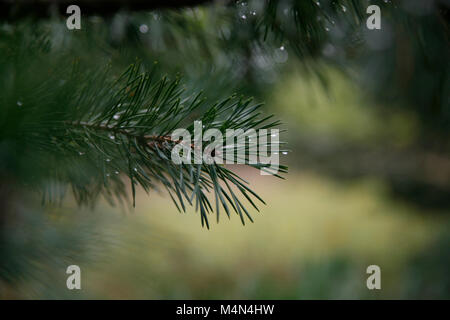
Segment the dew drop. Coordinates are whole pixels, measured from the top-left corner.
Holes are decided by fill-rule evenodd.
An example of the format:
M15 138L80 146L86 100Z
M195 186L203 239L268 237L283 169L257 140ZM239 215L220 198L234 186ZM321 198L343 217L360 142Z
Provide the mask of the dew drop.
M115 136L111 134L109 137L112 141L113 140L115 139Z
M110 162L112 160L108 158L107 157L106 162Z
M139 31L144 34L148 32L149 29L147 25L146 24L142 24L141 26L140 24Z
M19 106L19 107L23 105L24 104L20 101L17 101L17 106Z
M118 114L116 114L112 117L116 120L118 120L120 117L120 115Z
M81 152L78 152L79 155L82 156L86 153L79 151Z
M247 18L245 14L240 16L242 17L241 18L244 20L248 19Z
M287 155L289 153L287 151L283 151L282 153L283 155Z

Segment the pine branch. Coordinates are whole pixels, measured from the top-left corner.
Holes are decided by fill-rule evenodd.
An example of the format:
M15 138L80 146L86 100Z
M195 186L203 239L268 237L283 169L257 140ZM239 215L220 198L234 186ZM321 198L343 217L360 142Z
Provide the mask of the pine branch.
M181 141L172 139L169 134L178 128L184 128L194 134L194 120L201 120L206 129L217 128L223 132L230 128L256 129L276 127L280 122L270 120L271 116L263 117L260 111L261 104L252 105L251 100L233 96L209 106L201 93L194 94L186 92L181 86L179 77L170 81L166 76L157 81L154 70L147 72L137 63L117 78L109 72L87 72L75 63L71 68L70 77L67 72L49 73L35 72L36 77L22 77L21 74L30 74L30 68L41 68L40 64L26 67L19 62L14 71L22 81L14 83L1 103L6 115L0 127L0 141L7 141L21 150L18 157L26 161L33 172L39 172L39 178L23 177L23 181L44 189L43 202L62 201L69 185L79 205L93 205L100 195L113 205L128 201L124 177L128 178L131 186L132 202L135 206L136 188L139 184L147 192L164 187L179 210L185 211L187 205L192 205L200 212L202 224L209 227L209 214L214 211L207 194L213 193L216 200L215 210L218 219L221 206L229 217L231 210L235 210L244 224L246 217L252 221L248 211L233 189L232 185L257 209L253 198L262 201L242 180L223 165L214 164L174 164L171 160L171 150ZM267 164L256 163L249 165L262 170L268 168ZM7 84L7 74L3 72L0 79ZM246 158L250 156L249 149L244 149ZM280 166L280 173L286 172L286 167ZM231 146L236 152L240 146ZM15 94L20 91L20 101ZM17 168L19 174L24 168ZM61 83L62 76L67 79Z

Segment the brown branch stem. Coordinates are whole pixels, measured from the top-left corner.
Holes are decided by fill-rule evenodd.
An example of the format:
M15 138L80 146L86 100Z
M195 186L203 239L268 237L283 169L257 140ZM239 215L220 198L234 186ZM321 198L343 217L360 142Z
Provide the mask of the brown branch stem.
M69 124L76 127L88 128L102 131L111 132L115 134L121 134L134 139L143 143L150 147L154 147L157 143L161 147L163 142L169 142L177 144L181 142L180 140L174 140L169 136L147 135L142 136L134 134L125 129L110 125L102 124L94 124L86 122L70 122Z

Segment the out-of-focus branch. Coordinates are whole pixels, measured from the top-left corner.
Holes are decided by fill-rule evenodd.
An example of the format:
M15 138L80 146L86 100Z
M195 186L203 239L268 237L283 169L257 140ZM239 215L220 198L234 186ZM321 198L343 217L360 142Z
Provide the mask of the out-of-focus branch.
M67 7L74 4L79 6L83 15L87 15L110 16L122 10L135 11L149 11L168 8L180 8L194 6L202 4L215 2L212 0L108 0L41 0L0 0L0 18L3 19L13 20L27 16L31 16L41 18L49 17L54 14L61 14L65 15Z

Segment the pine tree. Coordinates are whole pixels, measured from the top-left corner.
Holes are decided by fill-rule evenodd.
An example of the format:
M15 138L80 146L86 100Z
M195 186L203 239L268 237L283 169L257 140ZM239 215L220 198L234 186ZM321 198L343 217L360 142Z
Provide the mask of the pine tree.
M80 4L86 15L101 15L105 20L101 24L84 21L82 34L67 31L60 16L49 19L44 17L59 10L63 15L68 3L59 1L50 6L45 2L2 3L2 12L9 21L2 26L1 47L2 120L0 130L3 149L3 164L2 180L17 187L27 185L27 189L37 189L43 192L43 203L63 197L68 185L80 204L92 204L100 194L112 203L124 200L127 194L122 175L129 177L134 205L136 184L148 191L162 184L180 209L185 210L185 203L194 204L201 212L202 222L207 223L207 213L213 209L204 193L212 190L228 215L231 207L242 217L248 212L226 183L229 194L219 182L225 181L234 186L255 206L249 195L258 198L243 181L223 166L172 166L167 160L174 142L167 138L171 130L183 125L192 131L193 120L202 120L206 128L270 128L280 124L259 112L261 106L237 95L226 97L233 78L226 81L207 102L199 91L214 92L187 78L185 88L177 72L185 70L185 66L173 64L172 51L185 50L186 38L191 38L195 48L186 52L193 65L198 65L200 59L216 64L213 58L216 47L229 52L233 59L250 59L256 54L263 58L274 46L279 48L279 55L288 47L304 64L305 70L322 79L320 70L310 59L327 56L334 64L342 65L342 57L328 55L325 49L341 50L347 54L367 56L364 41L365 11L368 1L269 1L213 3L201 10L194 7L203 1L181 2L117 2L108 7L91 1ZM442 61L441 75L430 83L428 102L433 100L432 113L426 109L424 122L441 132L447 131L449 116L443 99L448 86L444 86L448 62ZM147 53L139 36L139 22L148 20L146 13L129 15L118 12L122 8L136 10L152 10L156 28L162 30L159 41L167 49L161 52L154 46L154 56ZM384 1L378 1L391 31L393 21L400 34L418 13ZM421 9L436 10L437 19L430 21L426 16L416 28L417 32L435 31L436 37L445 37L447 8L443 3L436 2ZM256 83L267 74L260 73L249 63L242 76ZM372 86L389 97L395 98L383 84L392 83L375 76ZM414 98L416 82L403 86L405 99ZM421 43L410 42L420 55L427 39L421 38ZM131 57L142 61L127 68L124 62ZM161 53L170 57L163 57L159 68L152 63ZM119 20L124 31L114 32ZM386 51L371 59L385 59ZM399 86L391 86L399 97ZM200 17L207 12L209 19ZM214 28L211 36L207 28ZM194 6L180 11L185 6ZM114 55L125 57L118 59Z
M77 58L71 49L55 50L49 36L41 30L30 30L29 23L8 25L3 29L1 65L2 105L1 139L3 143L3 195L12 189L35 190L42 193L42 203L61 202L69 188L80 205L93 205L101 194L111 205L119 203L125 204L128 198L123 176L128 176L134 207L136 187L140 186L146 191L164 187L179 210L185 211L187 204L192 205L200 212L202 225L209 227L208 214L215 209L206 194L213 192L215 196L215 208L218 220L221 205L228 216L233 209L245 224L245 217L253 220L232 186L257 209L254 199L265 202L247 186L247 182L223 165L191 164L176 165L170 160L172 148L180 142L171 140L170 133L182 126L194 135L194 121L200 120L205 130L215 128L223 132L227 129L268 129L277 126L279 122L260 112L261 105L241 96L233 95L217 102L206 101L202 94L184 88L178 75L172 78L158 75L157 66L145 66L137 61L119 75L110 64L100 58L96 69ZM250 165L258 169L266 170L267 164L258 163ZM280 173L286 172L286 166L280 166ZM250 155L247 148L246 157Z
M243 222L252 219L246 208L263 201L240 176L223 165L176 165L169 161L172 148L179 143L170 139L170 133L177 128L186 128L193 134L193 122L200 119L206 128L278 129L280 123L264 111L264 106L242 94L263 92L273 71L267 64L295 57L302 71L328 85L317 59L322 59L338 67L355 67L372 73L368 87L378 99L395 99L399 108L413 108L421 117L422 143L427 149L430 136L440 141L439 150L447 155L450 149L448 134L450 111L448 107L448 1L415 2L416 7L393 1L320 0L264 1L195 1L119 1L106 5L101 1L81 1L82 30L68 31L65 24L67 1L36 1L0 2L1 14L4 20L0 27L0 226L9 225L23 200L35 211L41 211L34 196L39 194L44 205L62 201L69 191L80 205L94 205L100 196L112 204L136 205L136 188L140 187L149 192L163 187L181 212L190 204L199 211L202 225L209 226L209 214L214 211L218 220L221 211L229 216L234 210ZM381 6L386 38L378 39L366 30L367 6L372 3ZM408 69L409 65L417 66L417 75L399 74L396 70ZM2 246L0 256L8 258L8 248ZM394 45L382 49L383 41L391 41ZM279 175L284 176L288 169L281 165ZM151 39L143 37L149 28L152 32ZM251 166L263 170L266 165L259 163ZM398 58L402 53L409 54L405 59ZM207 197L213 193L215 204Z

